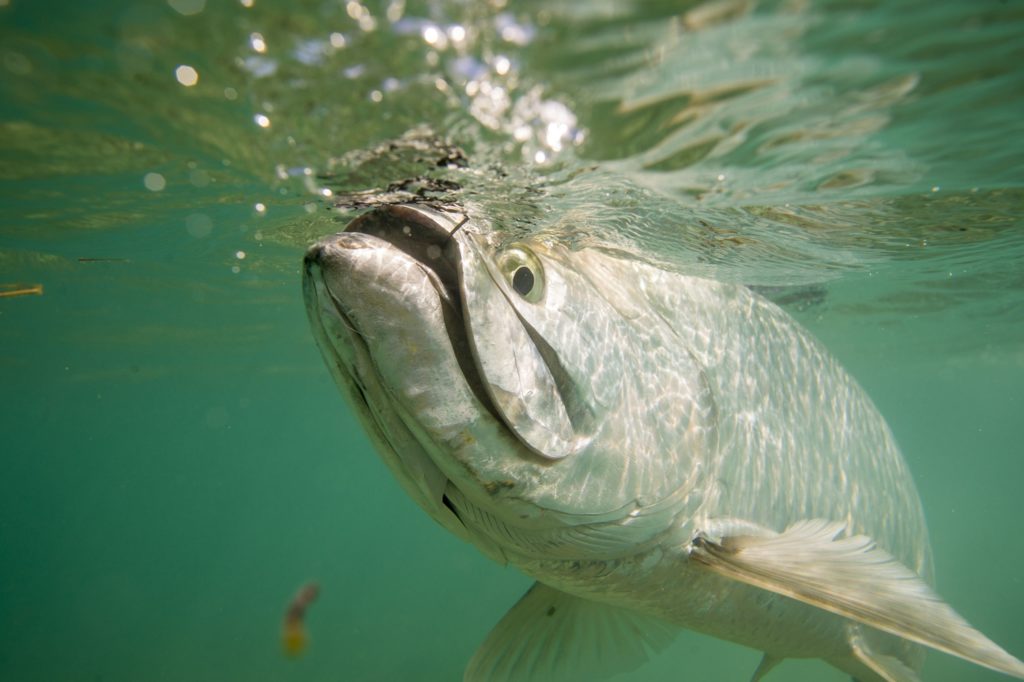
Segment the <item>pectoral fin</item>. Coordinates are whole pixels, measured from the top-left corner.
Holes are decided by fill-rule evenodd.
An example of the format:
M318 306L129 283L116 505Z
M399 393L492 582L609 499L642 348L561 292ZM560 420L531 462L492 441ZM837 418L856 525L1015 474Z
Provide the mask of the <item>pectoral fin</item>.
M690 557L721 575L792 598L1024 680L1024 665L971 626L948 605L915 573L900 563L866 536L838 537L844 530L843 524L817 520L796 522L783 533L771 536L740 535L715 539L699 533L693 540Z
M464 678L466 682L501 682L540 680L548 682L599 679L634 669L646 661L651 653L664 648L676 634L676 628L662 621L627 610L579 598L536 582L533 587L517 602L494 628L468 664Z

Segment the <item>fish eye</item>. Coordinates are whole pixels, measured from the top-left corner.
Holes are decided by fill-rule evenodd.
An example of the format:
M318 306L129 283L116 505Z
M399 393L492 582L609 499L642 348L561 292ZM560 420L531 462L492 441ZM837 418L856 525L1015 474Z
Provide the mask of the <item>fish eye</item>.
M518 293L523 296L527 296L533 289L535 282L535 278L531 270L525 266L521 266L515 270L512 280L512 287Z
M514 244L506 249L499 255L498 262L499 268L513 290L528 302L534 303L539 301L543 297L544 289L543 269L539 260L532 251L520 244Z

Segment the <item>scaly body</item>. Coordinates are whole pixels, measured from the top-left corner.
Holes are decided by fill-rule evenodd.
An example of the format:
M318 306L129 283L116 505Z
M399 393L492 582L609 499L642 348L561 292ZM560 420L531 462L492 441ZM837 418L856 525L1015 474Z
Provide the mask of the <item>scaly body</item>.
M820 657L864 680L916 680L922 643L1022 677L1024 666L970 627L932 593L927 531L914 485L884 421L865 394L819 344L780 309L743 287L671 273L616 252L593 248L573 250L552 241L506 243L498 233L423 207L394 206L365 215L307 254L306 295L313 328L329 365L359 412L385 461L408 491L436 520L498 561L513 563L540 582L501 621L469 665L467 679L575 679L632 667L664 643L668 625L695 629L763 650L766 657L755 678L785 657Z

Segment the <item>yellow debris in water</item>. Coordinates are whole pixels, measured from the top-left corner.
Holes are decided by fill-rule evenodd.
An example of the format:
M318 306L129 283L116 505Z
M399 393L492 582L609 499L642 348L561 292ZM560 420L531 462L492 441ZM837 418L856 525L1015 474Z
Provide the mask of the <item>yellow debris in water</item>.
M12 297L32 295L43 295L43 284L34 284L30 285L15 283L8 284L0 284L0 298L7 297Z
M311 582L301 587L286 609L282 629L281 641L284 653L290 657L296 657L302 654L308 645L308 637L304 623L305 612L308 607L318 596L319 588L315 582Z
M301 621L293 621L286 619L282 631L282 645L284 653L290 657L296 657L302 654L307 646L308 638L304 625Z

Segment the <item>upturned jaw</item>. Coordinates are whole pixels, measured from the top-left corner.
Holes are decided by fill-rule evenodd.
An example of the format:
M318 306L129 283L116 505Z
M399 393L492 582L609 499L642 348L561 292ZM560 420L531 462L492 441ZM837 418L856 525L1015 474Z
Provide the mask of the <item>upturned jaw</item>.
M445 492L450 479L464 479L468 472L444 451L446 441L457 439L468 422L491 410L476 373L468 347L458 291L458 250L451 236L459 224L444 214L411 206L394 206L368 213L353 221L345 231L322 240L309 249L305 259L304 294L312 329L333 376L359 414L381 456L411 497L448 529L465 538L466 532Z
M408 494L433 517L454 532L459 533L456 521L443 505L443 497L447 480L394 409L390 393L383 383L370 350L374 332L367 331L361 324L364 320L352 319L351 310L332 295L329 280L335 276L339 261L343 261L344 249L354 241L347 239L339 243L321 244L311 250L306 259L304 285L307 310L314 336L335 381L357 413L379 455Z

